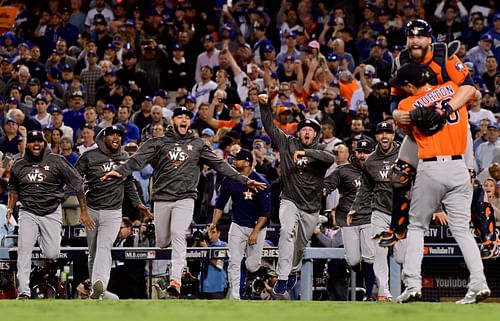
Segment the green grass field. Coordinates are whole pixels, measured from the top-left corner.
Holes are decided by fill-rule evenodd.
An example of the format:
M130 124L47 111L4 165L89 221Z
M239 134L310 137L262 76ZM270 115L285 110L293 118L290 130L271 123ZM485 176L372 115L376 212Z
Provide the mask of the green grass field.
M500 304L496 303L462 306L458 306L452 303L416 303L401 305L389 303L354 303L342 302L258 301L185 301L146 301L132 300L116 301L62 300L0 301L0 320L25 321L63 321L120 321L137 320L144 321L151 320L160 321L165 320L186 321L190 320L201 321L279 321L283 320L318 321L334 321L338 320L347 321L403 320L408 321L446 321L477 320L481 318L497 320L500 313Z

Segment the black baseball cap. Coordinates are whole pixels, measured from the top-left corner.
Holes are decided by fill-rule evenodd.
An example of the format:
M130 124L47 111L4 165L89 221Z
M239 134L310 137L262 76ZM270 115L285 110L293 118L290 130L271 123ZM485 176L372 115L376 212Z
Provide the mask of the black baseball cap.
M122 125L118 124L115 125L106 127L107 128L103 129L103 134L104 136L108 136L116 133L123 137L125 132L125 131Z
M319 133L321 130L321 126L316 120L312 119L304 119L299 122L297 126L297 132L299 132L302 128L307 127L311 127L317 133Z
M191 118L193 117L193 113L190 111L185 107L178 107L174 110L172 118L174 118L181 115L186 115Z
M233 156L235 160L243 160L248 161L251 165L253 162L253 156L250 150L241 148L237 153L236 152Z
M376 128L375 133L377 134L381 132L389 132L394 133L394 127L392 123L386 121L382 121L376 125Z
M42 132L37 130L32 130L27 133L27 143L32 143L36 141L40 141L45 142L44 136Z
M373 152L374 148L373 142L369 140L365 139L362 139L358 141L356 147L356 151L368 152L369 153Z
M390 87L401 87L410 84L420 87L426 83L425 70L422 66L414 63L408 63L403 65L399 70L398 68L396 75L389 82Z

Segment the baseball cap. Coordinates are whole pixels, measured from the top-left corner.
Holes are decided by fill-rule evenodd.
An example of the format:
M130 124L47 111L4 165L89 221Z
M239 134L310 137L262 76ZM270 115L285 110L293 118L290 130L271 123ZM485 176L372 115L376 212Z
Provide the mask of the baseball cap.
M99 13L94 16L94 25L102 24L107 25L106 19L105 18L103 14L99 14Z
M482 97L483 97L487 95L492 96L494 96L493 92L492 92L489 90L483 90L481 91Z
M227 23L225 23L222 28L223 30L232 31L232 27L231 24Z
M156 91L154 95L155 96L162 97L160 98L168 99L169 97L166 91L161 89L160 89Z
M131 19L127 19L124 24L125 27L135 27L135 20Z
M190 111L185 107L178 107L174 110L172 118L174 118L181 115L186 115L191 118L193 117L193 113Z
M382 49L386 48L385 47L385 44L381 41L375 41L371 46L372 48L377 46L381 48Z
M46 103L47 103L47 99L44 96L40 94L39 94L35 97L34 102L35 105L38 101L42 101Z
M409 1L407 2L403 5L403 8L410 8L415 9L416 7L414 3Z
M27 133L27 143L32 143L36 141L40 141L45 142L44 136L42 132L37 130L32 130Z
M491 122L487 127L489 129L494 129L498 130L499 129L499 125L495 122Z
M82 92L83 91L78 90L76 91L75 91L71 94L70 98L80 97L83 98L84 96Z
M106 70L104 74L105 76L110 75L116 76L114 75L116 75L116 71L113 69L110 69Z
M15 123L17 123L16 119L12 117L8 117L5 122L6 124L10 122Z
M55 105L51 105L49 109L49 113L52 114L57 113L61 113L62 115L62 110L59 106Z
M215 135L214 131L210 128L206 128L202 130L201 135L202 136L209 136L211 137L215 136Z
M21 42L18 46L18 48L23 47L29 50L30 49L31 49L28 43L24 42L22 44Z
M389 132L394 133L394 128L392 123L384 121L382 121L376 125L376 128L375 132L376 134L382 132Z
M117 46L116 45L112 43L108 43L106 46L106 49L110 49L114 51L118 50L117 49Z
M280 114L288 112L288 113L292 113L292 110L289 108L282 106L283 107L279 107L277 111L277 114L280 115Z
M49 70L49 74L53 75L54 76L58 76L61 72L59 68L55 67L51 67Z
M173 50L176 51L184 51L184 49L182 45L180 44L176 44L173 46Z
M209 41L214 42L214 37L210 34L208 34L203 37L203 41Z
M154 98L152 96L146 95L143 100L144 103L144 101L153 102Z
M362 139L358 141L356 147L356 151L362 151L371 153L374 149L374 145L373 145L372 141L366 139Z
M68 71L73 72L73 67L69 64L64 64L61 69L64 73L64 71Z
M125 131L122 125L118 124L117 125L109 126L104 129L103 130L103 135L106 136L116 133L123 137L125 132Z
M492 21L499 20L500 20L500 13L495 13L493 16Z
M196 103L196 97L195 97L191 95L187 95L186 97L185 95L185 99L186 103L188 101L195 103Z
M335 53L330 53L327 57L327 61L330 62L334 62L339 60L342 59L342 56Z
M468 61L466 62L464 62L464 64L467 68L469 71L470 72L474 70L474 64L472 62Z
M136 56L133 50L129 50L125 52L124 52L122 56L123 59L128 59L135 58Z
M319 96L315 95L311 95L306 98L309 100L319 101L320 100Z
M295 39L297 36L297 34L296 33L292 31L293 32L288 32L287 36L285 37L288 38L290 37Z
M295 57L291 55L290 56L286 56L284 60L284 62L290 61L293 62L295 61Z
M252 102L246 101L243 104L243 108L246 109L250 109L255 110L255 106Z
M301 130L301 129L305 127L309 127L313 128L314 131L318 133L321 131L321 126L316 120L312 119L304 119L299 122L297 126L297 132Z
M272 143L272 141L270 137L271 136L266 135L268 134L263 134L265 135L262 135L260 139L263 141L268 145Z
M36 86L40 86L40 82L39 79L35 78L31 78L28 84L28 85L33 86L38 85Z
M91 129L93 130L95 126L89 123L85 123L82 127L82 129L85 128Z
M271 52L275 50L275 47L271 44L267 44L266 46L265 44L264 51L265 52Z
M19 101L14 97L9 97L6 101L6 103L11 104L19 104Z
M400 87L404 86L408 84L412 84L418 86L425 84L426 80L424 74L424 68L417 64L413 63L404 64L397 72L396 76L389 81L389 85L392 87Z
M364 70L365 75L368 75L375 76L376 72L376 70L374 66L369 64L368 64L366 65L365 66L365 72Z
M114 105L112 104L106 104L103 109L104 110L108 110L112 112L113 113L117 112L116 111L116 109Z
M483 34L480 38L481 41L486 41L492 43L493 43L493 38L491 34L487 33Z
M243 149L239 149L233 156L235 160L243 160L248 161L251 165L253 162L253 156L250 150L242 148Z
M320 49L320 45L318 41L314 40L310 42L309 41L308 47L316 49Z

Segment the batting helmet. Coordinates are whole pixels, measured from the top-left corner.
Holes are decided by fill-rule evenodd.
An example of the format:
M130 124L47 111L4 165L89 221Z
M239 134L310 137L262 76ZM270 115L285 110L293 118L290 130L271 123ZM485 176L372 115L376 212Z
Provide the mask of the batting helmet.
M426 21L421 19L417 19L407 23L405 33L407 37L410 36L420 36L431 37L432 35L432 28L430 24Z

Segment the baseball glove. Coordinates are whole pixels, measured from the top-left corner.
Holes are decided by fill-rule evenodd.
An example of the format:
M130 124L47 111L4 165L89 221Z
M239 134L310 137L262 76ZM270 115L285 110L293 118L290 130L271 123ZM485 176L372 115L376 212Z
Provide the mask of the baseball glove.
M416 108L410 111L410 117L412 121L415 125L418 130L423 134L428 136L432 135L436 133L442 129L446 123L446 117L443 117L443 115L438 108L430 107Z

